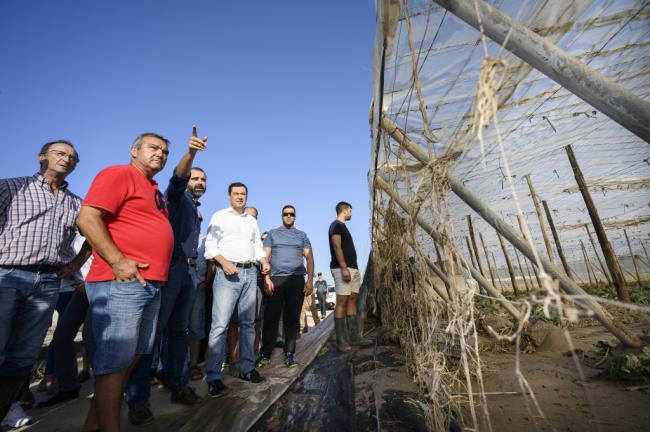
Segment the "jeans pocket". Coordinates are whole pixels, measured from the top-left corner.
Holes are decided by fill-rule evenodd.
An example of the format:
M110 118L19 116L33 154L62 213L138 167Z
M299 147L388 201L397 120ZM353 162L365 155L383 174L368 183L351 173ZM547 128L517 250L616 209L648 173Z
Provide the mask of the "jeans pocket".
M15 271L15 268L11 267L11 268L0 267L0 279L4 277L8 277L9 276Z

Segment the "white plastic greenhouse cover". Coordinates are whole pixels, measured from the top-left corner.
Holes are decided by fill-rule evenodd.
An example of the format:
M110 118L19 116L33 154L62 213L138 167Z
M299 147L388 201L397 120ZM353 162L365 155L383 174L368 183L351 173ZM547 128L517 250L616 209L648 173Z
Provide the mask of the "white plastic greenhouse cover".
M618 256L629 255L622 228L626 228L636 251L650 240L650 145L497 44L488 40L488 57L505 59L508 65L499 93L500 107L497 115L512 175L524 213L538 251L546 253L525 176L530 174L540 199L548 202L569 262L583 261L579 241L587 239L584 224L591 222L575 180L564 147L571 143L612 244ZM437 143L423 139L424 125L414 86L411 53L401 0L379 0L374 72L375 88L371 118L373 136L370 183L376 170L416 161L385 134L378 134L379 104L381 99L383 115L396 124L433 157L444 155L453 147L453 151L463 150L461 156L450 165L450 172L513 226L517 227L515 207L507 184L493 126L484 130L485 147L483 156L475 132L468 127L472 120L480 67L485 56L479 32L431 0L408 0L408 6L418 67L430 130ZM544 1L496 0L489 3L645 100L650 99L650 7L647 1L615 0L548 0ZM449 194L449 206L454 234L460 239L467 235L466 215L472 214L474 229L482 233L490 250L499 251L499 244L494 230L454 195ZM412 198L420 176L418 169L408 171L398 168L389 171L398 191L406 199ZM420 233L423 246L431 243L429 237ZM498 267L503 264L503 255L495 253ZM383 68L381 62L384 37L386 41Z

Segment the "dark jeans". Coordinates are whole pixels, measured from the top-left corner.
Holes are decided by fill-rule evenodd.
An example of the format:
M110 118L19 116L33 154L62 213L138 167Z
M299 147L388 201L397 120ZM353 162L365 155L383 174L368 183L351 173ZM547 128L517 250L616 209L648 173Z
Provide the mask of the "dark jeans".
M33 366L37 360L48 329L51 323L53 311L59 294L60 280L56 273L40 273L14 268L0 267L0 380L4 376L25 377L29 376Z
M327 294L326 292L318 292L317 295L318 300L319 304L319 308L321 312L321 317L324 318L326 314L327 308L326 300Z
M168 282L161 288L161 300L156 337L156 344L160 343L165 334L165 349L160 350L161 361L165 368L164 372L166 384L172 392L180 392L187 384L189 380L188 371L186 364L189 345L188 331L190 314L196 290L196 281L186 262L172 261L169 271ZM150 399L150 372L153 362L153 354L142 355L128 380L126 390L128 406L133 409L138 402Z
M265 356L270 357L276 342L278 330L278 323L281 316L283 317L285 342L284 347L284 352L294 353L295 351L297 337L300 326L300 316L303 303L305 298L304 293L305 281L303 276L272 276L271 279L274 285L274 291L273 295L267 297L267 301L264 314L264 321L261 354Z
M55 308L55 310L58 314L57 329L60 324L60 320L64 313L73 295L73 291L67 291L65 292L60 292ZM55 368L55 360L54 351L52 348L52 343L49 344L47 351L44 375L53 375Z
M87 357L93 359L95 347L88 301L86 296L75 291L57 325L49 352L52 352L55 359L54 374L59 384L59 391L69 391L74 390L80 386L78 382L78 368L74 340L83 323L83 342Z

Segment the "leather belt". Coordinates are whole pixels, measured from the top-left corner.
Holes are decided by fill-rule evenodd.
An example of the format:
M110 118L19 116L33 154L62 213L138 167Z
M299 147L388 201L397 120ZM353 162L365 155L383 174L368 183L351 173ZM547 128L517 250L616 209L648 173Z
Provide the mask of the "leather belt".
M30 272L37 273L56 273L65 265L61 264L56 265L48 264L35 264L33 265L20 265L0 266L0 267L8 269L17 269Z
M254 267L257 264L254 262L247 262L243 263L232 263L235 267L240 268L246 269ZM217 266L222 268L221 264L215 261Z

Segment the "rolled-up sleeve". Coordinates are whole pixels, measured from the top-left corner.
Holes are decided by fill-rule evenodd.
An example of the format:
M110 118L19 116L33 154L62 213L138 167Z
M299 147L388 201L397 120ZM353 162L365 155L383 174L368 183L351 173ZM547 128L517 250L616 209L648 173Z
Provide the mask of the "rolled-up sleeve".
M208 231L205 240L205 249L204 256L206 260L212 259L218 255L222 254L220 247L221 237L222 239L222 233L220 225L220 219L218 214L214 214L211 219L208 227Z

